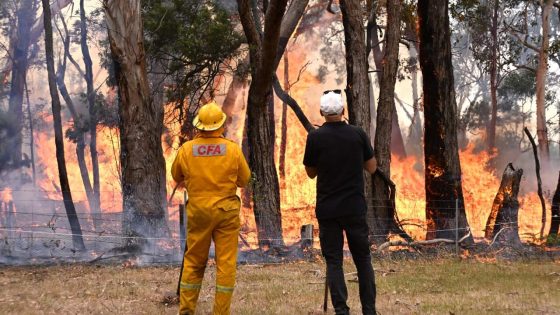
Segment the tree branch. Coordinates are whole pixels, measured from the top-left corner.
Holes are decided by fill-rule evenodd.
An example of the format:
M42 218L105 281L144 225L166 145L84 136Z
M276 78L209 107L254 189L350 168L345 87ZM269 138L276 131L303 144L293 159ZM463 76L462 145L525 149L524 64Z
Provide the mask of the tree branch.
M289 94L284 91L282 87L276 74L274 74L272 84L276 95L293 110L294 113L306 131L309 132L315 129L315 128L308 119L297 102L297 101L292 98Z

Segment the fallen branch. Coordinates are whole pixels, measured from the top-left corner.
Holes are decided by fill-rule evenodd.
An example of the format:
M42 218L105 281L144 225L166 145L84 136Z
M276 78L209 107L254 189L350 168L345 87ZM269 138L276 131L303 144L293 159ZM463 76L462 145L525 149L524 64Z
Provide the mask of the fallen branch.
M415 246L428 245L444 243L451 244L455 244L455 240L447 239L431 239L433 240L418 241L408 242L399 240L397 241L389 241L382 244L377 248L376 252L380 252L386 248L393 246L410 246L414 247ZM470 231L457 242L461 243L467 239L472 235Z

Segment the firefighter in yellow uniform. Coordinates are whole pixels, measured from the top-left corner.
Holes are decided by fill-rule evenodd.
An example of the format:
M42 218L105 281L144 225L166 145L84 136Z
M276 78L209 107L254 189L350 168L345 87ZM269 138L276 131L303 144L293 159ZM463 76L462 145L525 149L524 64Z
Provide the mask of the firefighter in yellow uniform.
M223 134L226 115L214 101L201 107L192 124L201 131L194 139L182 145L172 166L172 174L174 181L185 184L189 197L187 208L187 250L184 257L183 272L180 282L180 314L194 314L207 262L212 239L215 245L216 275L216 292L213 314L230 314L230 305L235 282L238 242L240 201L236 194L237 188L246 186L250 178L250 170L239 146L234 142L224 138Z

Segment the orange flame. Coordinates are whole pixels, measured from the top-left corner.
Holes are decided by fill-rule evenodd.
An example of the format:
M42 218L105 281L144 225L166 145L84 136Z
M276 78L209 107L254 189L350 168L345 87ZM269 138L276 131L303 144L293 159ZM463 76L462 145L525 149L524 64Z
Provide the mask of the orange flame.
M0 191L0 200L5 203L8 203L12 201L13 199L12 193L12 189L8 187Z

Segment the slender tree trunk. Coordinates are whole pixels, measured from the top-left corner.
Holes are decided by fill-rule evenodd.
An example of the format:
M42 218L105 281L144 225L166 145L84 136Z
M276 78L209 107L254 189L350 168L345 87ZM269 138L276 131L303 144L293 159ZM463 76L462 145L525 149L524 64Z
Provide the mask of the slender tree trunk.
M373 52L373 58L377 71L377 78L380 83L382 79L383 63L385 45L383 51L381 48L381 44L379 41L378 32L377 17L375 11L377 6L373 6L372 10L368 19L367 31L367 36L368 40L366 48L366 53ZM393 101L393 113L391 119L391 148L392 152L401 157L406 157L406 153L404 141L400 128L395 104Z
M499 189L493 203L492 209L486 224L485 234L485 238L491 240L495 238L501 242L512 244L521 244L518 231L518 217L519 203L517 198L523 173L522 169L515 170L511 163L507 165L503 175Z
M456 235L455 230L455 202L458 201L459 211L458 222L459 232L459 238L467 234L468 223L466 217L461 179L461 170L458 152L457 133L457 119L451 50L449 18L448 13L448 1L438 1L418 0L418 10L420 42L420 61L423 77L424 107L425 122L424 135L426 213L428 226L427 239L440 238L454 239Z
M36 174L35 159L34 136L34 127L32 114L31 109L31 105L29 96L29 92L27 84L27 80L25 83L25 89L27 105L28 124L29 128L30 136L30 155L32 171L32 176L33 186L37 185L36 184Z
M491 42L490 79L491 105L491 115L488 127L487 136L487 143L488 151L491 152L495 149L496 133L497 111L498 104L497 103L498 75L498 51L499 47L498 36L498 21L500 5L499 0L494 0L494 5L492 13L491 36Z
M548 163L549 159L549 145L546 121L546 110L545 106L546 88L546 81L548 66L549 51L550 21L550 14L552 9L553 1L551 0L540 0L542 12L542 42L538 56L538 65L536 77L536 102L537 130L538 146L544 163Z
M279 174L282 181L285 179L285 164L287 141L287 103L283 101L282 105L281 120L281 133L279 161ZM284 55L284 90L288 92L290 88L289 83L289 62L288 55L287 51Z
M84 4L84 0L80 0L80 31L81 37L80 42L85 68L85 77L87 89L87 97L89 117L89 124L90 140L89 145L92 164L93 186L93 190L91 206L92 206L91 211L95 228L97 229L100 224L100 217L101 213L100 206L100 190L99 167L97 148L97 116L95 103L96 101L96 93L94 89L92 61L87 43L88 30L87 29L86 16Z
M369 135L370 133L370 120L369 89L368 62L366 56L365 30L362 21L362 10L360 1L356 0L342 0L340 4L344 29L346 56L347 86L345 90L346 94L348 111L350 123L360 127ZM373 208L372 191L372 176L365 176L365 195L368 208L367 213L367 219L370 230L370 234L375 231L377 218Z
M143 29L141 17L139 0L118 1L114 0L104 0L104 6L109 34L109 39L112 55L115 65L115 73L118 84L120 126L123 207L123 231L125 235L150 237L168 234L168 228L165 224L165 213L163 196L165 187L162 183L161 171L165 166L161 144L161 137L163 126L163 108L154 104L151 99L146 68L146 58L143 42Z
M56 80L54 66L53 38L50 7L49 0L42 0L44 16L45 42L49 88L52 104L57 162L60 182L64 203L72 234L74 248L78 250L84 250L85 246L83 241L81 228L74 205L68 180L67 172L64 153L64 143L61 116L61 106L56 85Z
M401 6L399 1L387 1L387 20L386 39L384 51L384 57L380 85L379 103L377 109L377 117L375 137L375 156L377 160L379 170L383 172L390 178L392 127L392 120L395 108L395 86L398 67L400 32L400 18ZM389 199L390 189L381 178L374 176L372 185L373 209L370 211L374 218L373 223L370 227L372 234L376 236L375 239L376 243L381 243L385 241L389 234L393 229L394 208Z
M280 204L279 184L274 161L274 142L271 138L271 119L267 101L272 91L272 80L275 69L275 62L279 42L281 22L283 17L287 2L286 0L273 0L269 2L265 13L264 30L262 39L257 30L255 21L251 13L250 5L248 0L237 0L238 8L241 22L249 44L250 59L252 80L249 90L247 110L248 128L247 132L249 145L249 159L254 178L252 185L253 191L253 208L255 215L260 248L283 246L282 227Z
M24 0L20 2L20 6L16 13L17 15L17 26L16 39L12 59L12 73L9 97L9 112L15 122L14 125L18 128L16 134L15 145L11 150L11 161L14 166L18 166L22 162L23 128L23 104L24 90L28 65L28 57L30 42L30 32L32 25L34 16L33 5L33 0Z

